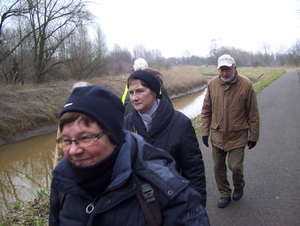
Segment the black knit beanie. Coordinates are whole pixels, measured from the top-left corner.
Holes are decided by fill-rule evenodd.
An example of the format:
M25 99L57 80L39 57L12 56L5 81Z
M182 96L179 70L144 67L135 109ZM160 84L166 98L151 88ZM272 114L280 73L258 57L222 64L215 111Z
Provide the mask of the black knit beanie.
M79 87L74 89L63 108L60 114L60 116L67 112L79 112L88 115L97 121L98 124L111 134L111 138L114 143L118 145L122 139L122 131L124 115L124 107L119 97L118 97L112 92L108 89L104 87L98 86L88 86L86 87Z
M149 88L157 94L161 93L160 92L160 84L159 80L150 73L146 71L140 70L138 70L134 72L129 76L128 81L132 78L141 80L145 82L149 87Z

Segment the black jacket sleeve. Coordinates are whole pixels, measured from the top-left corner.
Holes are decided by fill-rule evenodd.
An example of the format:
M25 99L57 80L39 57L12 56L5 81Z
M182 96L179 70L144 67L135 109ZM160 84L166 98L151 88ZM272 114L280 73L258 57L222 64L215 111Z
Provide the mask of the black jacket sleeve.
M204 207L206 204L206 187L205 170L204 163L198 141L196 136L195 131L190 120L186 120L185 126L182 131L182 140L181 144L182 144L180 152L180 158L182 170L182 175L190 181L190 186L201 194L204 202Z
M57 192L53 189L51 189L50 202L50 211L49 222L49 226L60 225L59 219L60 205L58 192Z

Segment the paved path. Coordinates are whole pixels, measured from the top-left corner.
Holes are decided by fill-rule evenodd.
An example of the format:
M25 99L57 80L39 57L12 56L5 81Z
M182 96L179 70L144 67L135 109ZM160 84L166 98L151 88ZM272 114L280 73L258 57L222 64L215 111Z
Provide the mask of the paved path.
M257 95L259 107L261 124L260 129L260 139L254 149L249 150L246 147L245 162L245 178L246 184L243 198L238 201L232 201L228 207L221 209L217 207L217 202L220 196L217 190L213 174L213 164L211 154L211 143L208 148L203 145L201 140L199 140L205 163L206 169L208 199L206 208L211 222L211 226L239 226L256 225L254 226L267 225L274 226L278 225L283 226L296 226L300 225L300 78L296 71L288 71L267 87ZM232 185L231 174L229 170L228 176Z

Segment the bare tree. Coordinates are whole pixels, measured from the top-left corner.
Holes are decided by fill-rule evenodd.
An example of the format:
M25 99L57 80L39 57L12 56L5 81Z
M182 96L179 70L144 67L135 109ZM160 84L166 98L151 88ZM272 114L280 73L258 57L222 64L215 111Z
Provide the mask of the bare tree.
M292 65L299 66L300 64L300 40L299 38L296 42L291 48L288 55L288 59L290 64Z
M31 28L34 32L32 36L33 42L34 65L36 82L39 83L44 83L46 74L50 72L56 65L63 63L63 62L57 60L55 53L61 44L74 33L76 29L86 21L90 21L92 18L92 14L86 10L87 0L41 0L36 3L36 7L31 9L29 15L29 20Z
M131 54L126 48L122 49L118 44L115 44L112 51L110 53L110 65L111 71L115 74L119 74L127 72L130 72L130 70L132 67L132 58Z
M163 68L169 67L169 63L167 66L166 64L166 60L162 55L162 54L161 50L157 49L152 49L146 52L148 53L147 56L148 64L151 68L152 67L159 69L165 67Z
M251 64L251 55L247 52L246 51L239 48L236 48L227 46L221 46L218 52L219 57L220 56L224 54L228 54L232 56L235 60L236 65L239 67L243 67L250 66Z
M107 60L106 53L106 45L104 37L99 26L96 30L97 32L94 42L92 42L86 27L82 25L69 39L64 46L66 52L65 56L70 59L66 64L71 74L70 77L77 79L85 79L99 75L104 74L106 69Z
M211 64L217 65L218 58L222 55L224 54L228 54L232 56L235 59L236 65L240 67L251 66L251 54L242 49L229 46L221 46L219 42L221 41L219 40L213 39L211 40L210 49L210 53L209 58L206 59L206 62L208 62Z
M263 42L261 46L261 50L259 51L258 52L265 66L271 66L273 62L274 58L274 54L273 54L271 49L271 45L266 42Z
M284 66L287 62L288 58L287 49L285 45L281 43L282 44L278 44L277 46L275 58L276 58L276 62L278 66Z
M29 12L31 10L35 7L33 1L29 0L16 0L12 1L4 1L6 2L1 1L0 6L1 11L0 12L1 16L0 27L0 63L4 60L17 49L26 38L30 36L33 32L32 30L31 30L27 32L23 32L21 37L20 37L18 42L15 43L8 49L2 46L5 44L3 43L11 41L8 39L3 39L3 28L4 28L6 24L10 24L11 27L14 27L14 22L16 18L18 18L26 16Z
M75 79L86 79L91 75L90 71L90 67L93 59L93 48L92 43L88 35L88 33L86 27L82 26L71 36L70 36L68 40L66 45L67 49L67 55L70 60L66 62L66 64L71 74L71 77Z
M161 50L157 49L155 49L147 50L144 45L140 44L136 45L135 44L133 51L133 59L141 58L145 59L148 63L149 66L151 67L160 68L165 66L166 60L162 55L162 54Z
M1 71L0 76L3 82L8 83L14 84L20 82L24 85L25 78L30 79L31 70L29 72L32 63L32 59L30 54L31 48L30 49L31 44L29 38L25 39L21 42L20 42L23 38L25 33L28 34L29 32L24 21L21 16L14 18L14 26L10 26L5 28L3 34L3 40L8 40L1 44L1 48L3 52L8 51L12 49L17 45L19 46L12 53L7 56L1 61L0 66Z
M96 31L96 37L94 43L95 58L94 59L94 66L96 70L96 75L101 75L106 73L107 71L108 58L107 53L107 46L104 34L103 33L99 26L97 26Z
M217 65L217 61L219 57L220 56L221 56L219 52L218 53L219 47L220 38L219 40L215 39L211 39L210 46L209 44L210 53L210 55L209 53L211 60L210 58L211 63L214 63L212 64Z
M157 49L153 49L149 50L149 51L152 57L155 61L158 61L162 59L163 58L161 50Z
M133 51L133 57L134 59L141 58L146 59L144 60L149 61L149 59L147 59L147 51L144 45L142 44L138 44L134 46Z

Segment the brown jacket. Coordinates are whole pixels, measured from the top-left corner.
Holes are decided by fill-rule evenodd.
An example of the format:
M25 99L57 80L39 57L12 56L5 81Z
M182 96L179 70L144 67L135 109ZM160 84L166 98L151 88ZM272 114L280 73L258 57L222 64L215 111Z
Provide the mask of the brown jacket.
M209 82L201 114L202 136L209 136L209 131L211 127L211 141L213 145L225 151L229 151L236 148L242 147L247 145L248 140L255 141L258 141L259 135L259 114L256 96L251 82L247 77L236 74L232 82L225 82L218 76L215 77ZM249 140L248 137L248 130L250 133Z

